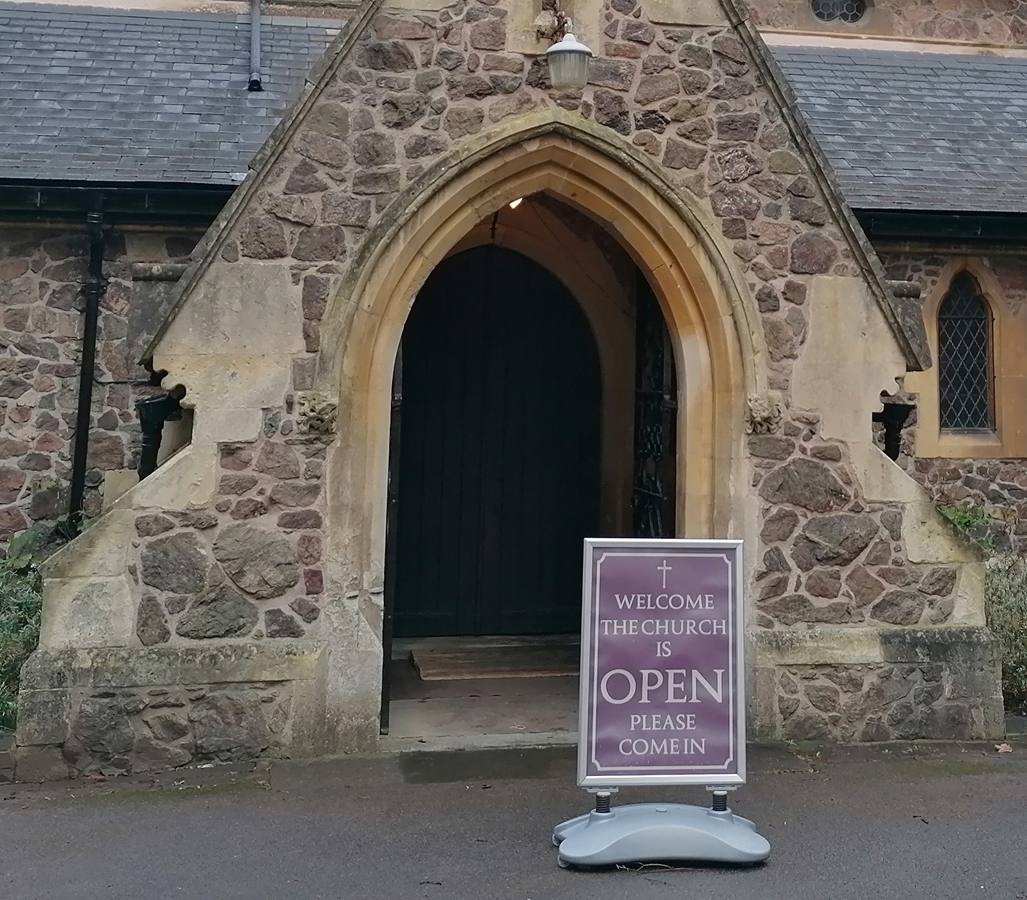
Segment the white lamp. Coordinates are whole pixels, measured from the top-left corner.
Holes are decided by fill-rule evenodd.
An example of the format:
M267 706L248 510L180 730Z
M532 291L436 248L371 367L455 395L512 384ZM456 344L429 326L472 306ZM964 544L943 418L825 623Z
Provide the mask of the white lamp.
M549 47L546 53L549 65L550 81L553 88L565 91L578 91L584 89L588 76L589 59L594 55L590 48L576 39L573 34L568 33L561 40Z

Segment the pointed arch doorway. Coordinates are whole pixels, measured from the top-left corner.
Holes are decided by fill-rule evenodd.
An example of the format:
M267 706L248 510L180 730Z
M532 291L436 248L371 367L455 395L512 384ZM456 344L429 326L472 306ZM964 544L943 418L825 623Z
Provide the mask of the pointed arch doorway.
M698 537L749 532L755 525L753 505L746 500L747 473L743 441L746 397L762 397L767 390L764 342L758 314L736 260L720 245L718 228L699 203L642 154L635 154L607 131L557 110L544 110L485 136L472 154L455 152L424 182L413 183L392 205L395 212L368 231L324 319L315 386L339 395L338 444L326 457L326 472L336 488L328 494L328 569L338 583L350 586L335 615L325 617L326 640L335 648L326 661L331 740L341 748L345 739L371 746L379 730L382 696L388 697L391 636L388 601L390 579L389 524L397 496L389 477L391 449L401 411L391 390L403 329L418 292L437 265L493 217L517 199L544 194L555 197L600 226L608 238L625 250L651 287L667 325L677 380L673 506L675 534ZM608 377L606 343L595 327L603 374L603 455L610 442L610 381L627 386L629 412L633 407L633 376L615 380ZM568 257L547 235L537 234L534 246L560 261ZM621 417L614 430L631 439L631 419ZM612 331L635 337L631 321ZM579 303L585 294L561 275ZM626 508L630 522L631 478L628 474Z
M396 478L394 634L397 638L567 634L577 631L580 615L580 547L584 537L599 533L601 387L597 349L586 318L568 290L547 270L521 253L488 244L458 253L441 262L419 293L404 330L397 384L401 384L400 441L391 476Z
M573 727L577 680L551 675L561 659L569 676L576 674L576 637L580 628L582 538L609 535L673 536L675 527L676 380L669 331L651 286L628 253L595 220L549 195L539 194L475 229L436 267L421 288L406 321L396 362L390 451L382 730L403 737L441 734L436 727L481 734L504 730L504 721L531 733ZM442 656L465 660L486 655L485 671L520 672L499 682L484 674L441 675L424 671ZM459 705L484 690L492 700L465 705L461 722L453 722L447 704ZM411 707L425 730L411 728Z

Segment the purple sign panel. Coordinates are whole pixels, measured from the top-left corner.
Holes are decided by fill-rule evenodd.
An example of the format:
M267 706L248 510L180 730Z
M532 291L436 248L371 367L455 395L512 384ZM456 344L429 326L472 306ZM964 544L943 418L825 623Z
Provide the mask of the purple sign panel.
M684 784L727 785L745 783L745 771L741 541L617 539L587 539L585 545L578 781L583 786L608 787L636 784Z

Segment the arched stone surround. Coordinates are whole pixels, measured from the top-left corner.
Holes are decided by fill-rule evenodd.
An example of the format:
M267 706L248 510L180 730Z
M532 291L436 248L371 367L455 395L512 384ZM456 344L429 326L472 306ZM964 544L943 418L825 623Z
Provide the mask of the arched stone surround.
M761 392L762 338L745 289L700 210L687 206L679 194L642 160L587 129L567 123L560 114L548 113L516 129L502 129L482 141L478 152L439 170L445 173L431 189L418 184L418 203L395 202L400 214L376 235L372 229L363 246L367 255L350 272L326 310L318 377L319 389L339 394L338 443L328 454L328 577L348 586L347 601L327 617L351 637L358 631L364 660L380 652L391 385L396 355L406 318L418 291L433 269L471 229L517 198L545 191L606 225L639 266L656 293L669 325L679 379L677 523L680 536L697 537L752 532L756 522L744 523L747 469L742 441L746 396ZM365 708L377 694L377 668L361 665L361 684L356 685L350 660L338 703L351 731L354 690Z
M498 134L454 171L442 166L447 176L435 191L421 192L421 204L411 207L396 201L405 214L381 235L368 234L369 260L345 281L326 312L324 346L318 372L319 387L340 396L339 430L343 442L330 463L333 477L350 485L346 499L331 491L338 534L351 533L346 520L364 522L365 541L346 556L378 584L384 545L384 488L386 475L388 406L393 366L404 322L419 288L438 262L475 226L518 197L546 191L603 223L615 234L653 286L670 327L680 379L679 456L679 522L681 535L699 537L729 530L733 517L730 486L733 463L739 461L746 395L762 391L762 336L747 290L698 209L691 208L644 162L586 129L567 123L551 112L527 128Z

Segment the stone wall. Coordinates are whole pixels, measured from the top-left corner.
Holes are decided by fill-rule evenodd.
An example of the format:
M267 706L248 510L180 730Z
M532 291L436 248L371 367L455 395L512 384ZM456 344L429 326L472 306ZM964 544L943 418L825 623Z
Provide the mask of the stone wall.
M975 539L996 550L1021 554L1027 551L1027 462L1023 459L952 459L915 459L915 476L941 506L969 508L971 518L967 523Z
M276 645L224 645L215 658L208 650L157 648L125 652L114 649L36 653L23 668L20 700L18 780L41 781L66 777L70 774L117 774L166 770L190 763L252 759L300 750L312 737L308 730L323 727L323 709L315 700L322 671L316 646Z
M942 632L908 630L887 632L883 636L885 662L856 666L812 665L781 667L771 675L775 680L774 701L782 726L775 736L791 740L836 739L865 742L918 739L950 739L954 734L984 735L1002 728L1001 705L994 696L993 673L999 664L994 646L973 629L954 629Z
M995 301L1001 302L1010 316L1018 317L1027 312L1027 256L1004 253L991 255L969 248L932 252L921 250L894 250L887 248L878 251L890 280L917 282L921 287L921 299L925 299L947 287L939 281L946 275L950 278L954 273L953 266L968 265L980 282L984 278L983 288L990 293Z
M259 202L221 250L223 262L281 260L303 284L304 339L309 353L319 349L319 318L367 229L380 221L394 198L430 170L433 161L499 123L553 106L577 113L629 141L665 167L684 188L707 203L756 296L771 353L772 389L787 390L790 366L801 347L805 332L803 276L822 274L857 277L859 271L774 102L758 86L756 70L740 40L724 28L659 27L647 21L635 0L617 0L604 11L606 43L591 66L589 86L583 94L548 91L545 60L505 52L507 11L500 5L470 4L405 19L395 12L380 16L267 181Z
M276 413L266 415L261 440L221 445L217 499L211 509L181 513L138 510L135 520L138 556L129 569L141 595L136 624L136 636L143 646L192 643L231 638L297 638L316 635L320 596L324 589L322 568L323 543L320 534L323 522L322 474L327 442L320 434L296 436L294 418Z
M775 104L758 86L755 67L741 41L723 27L687 28L652 25L634 0L611 0L604 14L606 44L590 69L590 86L582 95L549 92L544 61L504 52L507 11L500 5L470 4L405 19L394 13L380 16L266 183L259 201L222 250L223 263L281 260L302 284L303 337L309 353L319 350L319 321L344 272L342 263L360 243L363 231L386 216L390 200L425 173L433 160L494 124L551 105L576 112L643 150L707 204L756 300L769 350L769 388L788 396L792 366L807 336L806 278L817 274L858 277L858 268ZM785 437L755 437L750 443L760 473L770 470L760 488L766 516L787 502L806 520L849 509L861 524L869 521L842 444L817 440L816 413L789 412ZM767 551L769 566L779 566L767 586L759 624L769 628L828 622L945 620L943 598L893 590L869 608L865 586L857 601L839 579L846 569L826 571L785 561L781 545ZM875 526L858 550L842 552L846 566L860 558L881 531ZM884 582L881 588L916 585L927 571ZM891 545L886 558L872 565L891 567ZM838 567L834 557L820 564Z
M809 0L747 0L754 19L761 28L777 30L824 31L842 34L887 35L912 39L967 42L1006 45L1022 45L1027 43L1027 4L1022 0L962 0L958 2L940 3L935 0L875 0L867 3L869 11L860 22L850 25L838 22L827 23L819 20L812 13Z
M966 266L975 277L992 306L994 334L992 353L996 380L996 404L1008 420L986 458L975 454L972 447L935 457L922 440L919 453L912 451L905 467L926 488L937 503L944 506L974 507L981 519L974 527L976 537L997 549L1021 552L1027 547L1027 458L1013 453L1027 450L1021 438L1015 432L1022 417L1019 395L1009 393L1023 382L1024 362L1021 339L1027 312L1027 256L1005 254L987 256L974 251L937 253L910 251L884 253L881 257L891 278L919 282L931 316L952 277ZM936 371L917 378L936 377ZM909 441L915 444L915 434L909 434Z
M756 458L758 493L764 501L760 537L765 548L756 578L757 625L769 629L805 627L818 622L834 625L870 624L912 626L945 624L952 614L959 572L957 567L911 564L902 541L902 510L863 500L850 462L844 460L838 445L817 440L819 416L804 412L785 424L785 437L755 436L749 439L749 451Z
M303 333L307 351L319 350L318 322L346 270L339 264L360 249L363 232L391 214L390 201L428 172L433 160L498 123L554 105L576 113L640 148L707 206L747 283L760 313L768 354L768 386L783 398L782 434L754 435L749 441L763 537L757 580L757 628L796 631L822 625L853 627L940 625L950 622L957 592L958 566L909 563L902 537L902 506L866 501L846 442L822 436L817 411L790 408L791 372L808 336L808 285L814 276L862 277L822 191L775 104L758 82L754 63L739 38L723 27L674 27L648 22L644 7L631 0L609 0L603 13L605 44L591 66L589 86L582 95L547 91L544 61L507 52L507 13L502 4L461 4L435 14L404 18L394 11L379 17L264 183L259 200L224 246L222 261L231 265L280 259L303 276Z
M67 513L78 396L82 340L83 285L87 276L89 248L85 230L0 225L0 508L0 543L35 523L53 521ZM103 271L107 282L100 311L84 509L87 515L97 515L103 507L105 475L135 470L140 437L134 403L153 391L129 340L133 301L132 264L185 261L199 237L196 233L116 231L109 235Z

